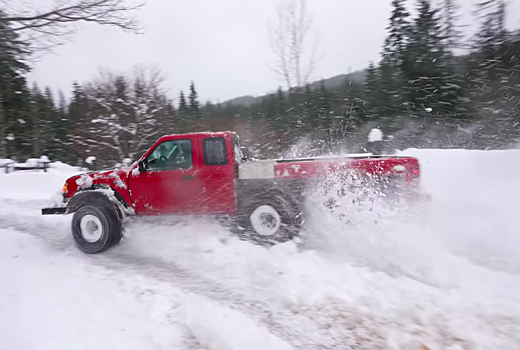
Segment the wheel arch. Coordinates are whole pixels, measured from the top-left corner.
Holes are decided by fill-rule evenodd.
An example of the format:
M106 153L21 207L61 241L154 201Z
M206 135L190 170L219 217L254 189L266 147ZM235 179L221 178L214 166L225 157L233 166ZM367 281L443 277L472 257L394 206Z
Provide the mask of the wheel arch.
M97 195L103 197L107 201L113 204L117 214L120 219L122 219L128 214L133 214L133 211L131 207L120 193L115 189L107 185L103 184L95 184L93 185L82 189L75 194L69 201L67 205L67 213L73 213L77 211L84 203L86 195Z
M277 197L286 202L296 211L302 212L305 193L305 182L290 180L283 181L263 180L242 180L237 187L238 209L240 213L252 201L263 198L267 199L271 197Z

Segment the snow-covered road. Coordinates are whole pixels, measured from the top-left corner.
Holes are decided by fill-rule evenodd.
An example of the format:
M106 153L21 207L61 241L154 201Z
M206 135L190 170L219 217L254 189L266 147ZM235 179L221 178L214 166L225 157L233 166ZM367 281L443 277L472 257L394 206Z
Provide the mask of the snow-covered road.
M421 159L424 186L433 197L424 222L413 221L413 213L384 212L382 217L372 212L340 210L333 215L316 211L310 226L306 243L298 245L292 242L267 249L237 240L215 223L185 218L174 223L151 219L130 222L125 240L118 246L102 255L86 256L75 248L70 235L70 217L39 216L39 209L48 203L67 177L77 170L62 166L47 173L19 173L0 176L0 349L209 349L213 350L246 349L507 349L520 349L520 233L517 202L520 197L520 151L483 152L471 151L406 150ZM345 224L342 214L347 214L353 226Z

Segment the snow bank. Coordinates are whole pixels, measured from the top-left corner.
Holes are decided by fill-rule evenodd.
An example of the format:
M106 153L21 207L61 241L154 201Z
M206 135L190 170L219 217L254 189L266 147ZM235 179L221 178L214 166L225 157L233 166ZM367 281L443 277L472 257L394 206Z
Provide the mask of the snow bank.
M61 162L54 162L49 164L49 168L47 172L40 171L26 171L12 172L8 174L4 174L0 173L0 200L48 200L52 201L57 193L61 194L61 189L66 179L69 177L83 172L82 169L65 164Z
M6 166L6 165L14 163L14 161L10 159L0 159L0 167Z
M453 249L477 261L493 265L495 267L520 272L520 236L517 221L520 196L520 183L517 178L520 173L520 150L490 151L446 150L427 150L409 149L400 153L419 157L422 170L422 182L427 191L435 196L430 219L431 230Z

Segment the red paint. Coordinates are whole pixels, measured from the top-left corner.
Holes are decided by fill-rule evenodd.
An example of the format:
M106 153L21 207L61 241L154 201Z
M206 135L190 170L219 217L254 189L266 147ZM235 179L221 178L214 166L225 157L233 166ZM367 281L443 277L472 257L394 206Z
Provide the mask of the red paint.
M234 182L237 176L237 170L235 165L232 142L232 133L215 133L211 135L199 135L198 146L202 153L203 145L203 139L209 137L224 137L226 142L227 158L227 165L205 166L201 155L200 164L201 164L196 180L200 182L200 190L198 194L198 202L196 207L192 212L198 214L204 213L219 214L232 214L236 212L235 201L235 186Z
M190 140L192 160L191 167L185 169L167 170L150 170L142 173L138 171L138 162L131 166L115 170L93 172L72 177L67 180L67 198L71 198L78 191L95 187L110 188L120 194L127 204L133 207L137 215L184 214L233 214L237 212L235 183L238 179L238 164L236 164L233 146L237 136L231 132L210 132L163 136L143 156L140 160L151 160L150 156L158 146L169 141ZM294 179L310 179L324 177L330 172L357 171L363 174L379 175L404 174L405 181L409 182L420 177L419 161L414 157L391 157L385 158L360 159L341 157L306 159L274 162L275 178ZM212 165L204 164L204 139L223 138L227 157L226 164Z
M110 188L119 193L128 204L132 206L137 214L142 215L177 214L198 214L202 213L221 214L232 214L236 212L235 201L234 181L237 176L232 144L233 132L216 132L214 133L195 133L179 135L171 135L162 137L145 153L141 159L147 158L157 146L166 141L188 139L192 141L192 165L191 169L175 170L149 171L142 174L133 170L138 168L137 161L133 166L120 169L88 173L72 177L67 180L68 191L65 198L71 198L77 191L95 187ZM227 165L209 166L204 165L202 151L202 139L214 137L223 137L226 143L227 157ZM118 183L125 184L122 188Z
M130 172L129 179L129 187L131 191L131 198L133 205L135 211L143 215L149 215L179 213L191 213L196 207L196 202L200 189L200 182L197 178L196 175L200 167L200 151L197 145L198 137L194 134L189 135L179 135L163 137L145 154L145 158L157 147L162 143L166 141L183 140L190 140L192 144L192 167L189 169L149 171L143 173L135 172ZM133 167L137 168L137 164Z
M110 188L119 194L129 204L131 203L130 196L128 189L128 174L131 170L130 166L119 169L102 171L98 172L93 172L81 175L77 175L70 178L66 181L67 187L67 192L65 196L66 198L70 198L75 195L77 191L89 188Z

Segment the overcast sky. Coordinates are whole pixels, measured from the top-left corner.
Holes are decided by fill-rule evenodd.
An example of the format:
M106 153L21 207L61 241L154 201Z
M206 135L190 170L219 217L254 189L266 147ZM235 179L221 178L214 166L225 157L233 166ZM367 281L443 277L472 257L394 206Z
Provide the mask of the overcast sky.
M139 14L144 31L142 35L123 33L116 30L90 25L83 26L69 42L41 58L35 64L31 78L40 84L63 90L68 95L72 81L84 82L94 76L100 68L125 72L137 64L153 65L161 69L168 76L165 86L173 97L177 97L180 90L187 90L191 80L195 81L202 100L222 101L244 95L259 95L277 88L281 83L267 67L273 60L266 37L266 21L272 13L278 0L147 0L147 4ZM314 31L319 36L321 57L314 79L325 78L353 70L365 68L371 60L378 61L390 11L390 0L308 0L309 7L314 15ZM520 23L520 0L510 0L509 23ZM471 20L470 12L476 0L460 0L465 17Z

